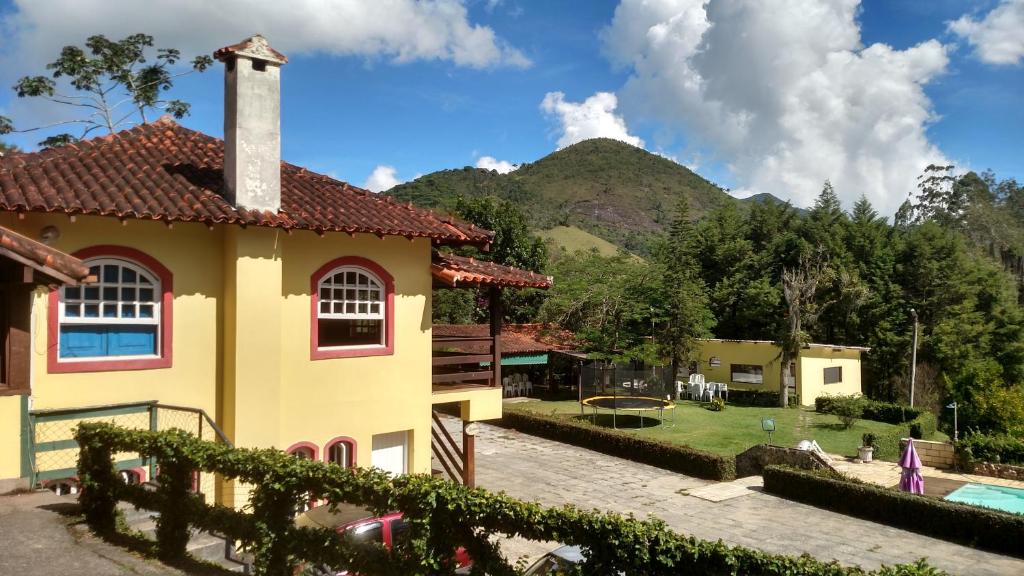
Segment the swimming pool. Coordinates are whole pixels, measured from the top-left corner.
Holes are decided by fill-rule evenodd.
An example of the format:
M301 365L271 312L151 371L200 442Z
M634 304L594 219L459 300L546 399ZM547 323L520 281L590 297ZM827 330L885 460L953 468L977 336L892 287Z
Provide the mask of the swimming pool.
M967 483L946 496L944 500L998 509L1024 515L1024 490L1020 489L993 485Z

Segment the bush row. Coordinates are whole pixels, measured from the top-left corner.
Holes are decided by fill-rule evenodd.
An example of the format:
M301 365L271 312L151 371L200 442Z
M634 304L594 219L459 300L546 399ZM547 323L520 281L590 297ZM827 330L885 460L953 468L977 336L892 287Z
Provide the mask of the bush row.
M764 391L758 390L729 390L728 403L740 406L767 407L778 407L780 401L779 392Z
M925 411L900 404L879 401L861 397L857 402L861 410L861 417L864 419L892 424L899 424L917 419ZM834 405L838 399L845 398L840 396L823 396L815 399L815 407L817 412L824 413L834 413Z
M987 435L976 432L968 434L957 443L956 447L957 453L970 462L977 461L1024 466L1024 439L1006 435Z
M530 434L582 447L606 454L659 467L691 476L712 480L729 480L735 478L735 459L681 445L642 438L627 432L621 432L591 424L585 417L566 415L546 415L506 406L499 424Z
M113 531L117 500L124 499L160 512L157 533L159 551L168 558L183 555L189 526L215 531L242 542L255 552L254 568L258 575L290 576L303 561L346 569L368 576L452 574L451 552L463 545L474 559L474 573L513 576L516 571L500 556L500 548L486 539L491 534L517 535L532 540L577 544L587 550L587 562L575 573L592 574L801 576L864 576L863 569L821 562L807 555L796 557L780 556L679 535L657 520L642 521L609 513L585 512L572 507L548 508L421 475L392 478L374 469L344 469L329 463L297 459L275 450L236 449L200 440L180 431L156 432L131 430L104 423L81 424L75 434L80 446L79 472L84 490L79 500L90 526L97 530ZM400 510L410 524L409 538L389 551L379 546L359 544L328 529L296 529L292 517L295 507L312 496L333 503L347 502L371 508L377 513ZM247 513L207 504L184 491L189 470L217 473L225 479L245 482L253 487ZM119 452L131 452L160 460L160 486L154 493L122 484L116 474L112 456ZM933 576L941 573L921 562L872 572L881 576Z
M930 497L909 494L866 483L827 477L811 472L779 467L767 467L763 474L765 490L792 500L935 537L1024 558L1024 516L948 502Z

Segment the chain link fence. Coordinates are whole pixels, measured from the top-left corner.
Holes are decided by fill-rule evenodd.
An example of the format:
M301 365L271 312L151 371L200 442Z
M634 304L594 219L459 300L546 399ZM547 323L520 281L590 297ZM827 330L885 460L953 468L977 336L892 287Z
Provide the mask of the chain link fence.
M74 437L75 428L82 422L105 422L132 429L159 431L178 429L204 440L216 442L224 440L204 413L196 409L168 406L152 403L139 403L89 408L42 411L36 411L30 414L32 429L30 459L35 482L60 494L76 493L78 489L77 474L78 447ZM151 480L158 474L159 463L141 458L135 453L118 453L114 458L125 482L136 483ZM197 473L194 479L194 489L212 503L217 484L214 475Z

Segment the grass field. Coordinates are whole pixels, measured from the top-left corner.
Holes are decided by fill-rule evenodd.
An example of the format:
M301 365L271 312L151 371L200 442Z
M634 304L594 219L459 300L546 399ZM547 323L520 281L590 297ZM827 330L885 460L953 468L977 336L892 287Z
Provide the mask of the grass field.
M550 240L568 252L574 252L578 250L589 250L595 247L602 256L614 256L619 250L614 244L581 229L575 226L558 226L547 230L536 231L536 235L546 240Z
M695 401L679 401L674 411L666 411L664 422L657 423L657 413L650 413L654 418L644 418L646 427L641 430L638 418L619 415L617 421L620 429L646 437L685 445L729 456L735 455L754 445L767 442L768 436L761 428L761 417L775 418L776 430L773 435L773 444L794 447L801 440L815 440L826 452L854 457L864 432L884 433L896 429L895 425L858 419L852 428L844 430L837 416L813 412L813 408L771 408L728 406L724 412L714 412ZM540 413L555 413L580 414L580 404L575 401L539 401L517 404L516 407ZM610 415L601 419L599 423L610 423ZM587 418L593 412L587 407Z

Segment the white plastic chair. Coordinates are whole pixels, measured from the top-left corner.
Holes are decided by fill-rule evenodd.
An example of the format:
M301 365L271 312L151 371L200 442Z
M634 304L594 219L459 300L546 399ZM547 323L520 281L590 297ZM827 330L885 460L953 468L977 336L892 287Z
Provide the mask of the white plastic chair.
M533 386L532 382L528 379L526 379L524 385L524 387L525 395L528 396L532 395L533 391Z
M502 380L503 397L510 397L511 393L511 377L503 377Z
M726 383L720 383L718 388L719 390L719 396L723 398L723 400L728 401L728 387Z
M716 385L715 383L707 383L702 385L701 401L705 401L705 397L707 399L706 401L710 402L715 395Z

